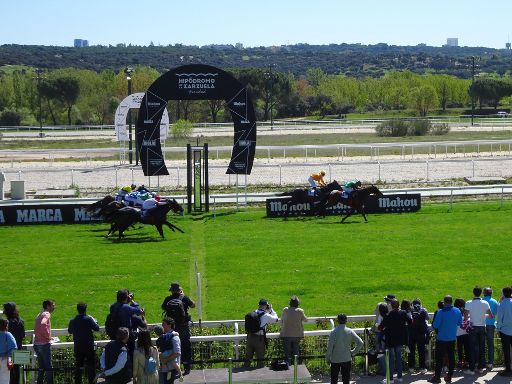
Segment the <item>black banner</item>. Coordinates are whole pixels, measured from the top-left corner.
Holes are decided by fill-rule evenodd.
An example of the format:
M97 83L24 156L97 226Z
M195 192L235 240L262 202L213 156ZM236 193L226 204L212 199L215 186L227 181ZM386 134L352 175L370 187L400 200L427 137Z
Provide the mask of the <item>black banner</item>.
M393 195L385 195L380 197L374 196L369 197L365 204L365 213L398 213L417 212L421 207L421 194L395 194ZM290 207L286 202L290 199L286 198L274 198L266 200L266 205L267 217L282 217L288 212L287 216L313 215L310 204L306 203L292 204ZM348 213L352 209L348 206L339 203L326 209L326 215L343 215Z
M168 100L225 100L230 111L234 125L234 142L230 164L226 173L231 174L251 174L256 145L256 123L253 105L244 86L228 73L212 66L198 64L179 67L168 72L159 77L148 89L143 99L140 107L136 129L137 137L137 148L139 152L143 171L145 176L168 175L161 150L159 124Z
M0 225L13 225L36 224L62 224L85 223L89 223L100 220L93 217L84 209L90 204L83 204L52 204L30 205L22 205L0 206Z

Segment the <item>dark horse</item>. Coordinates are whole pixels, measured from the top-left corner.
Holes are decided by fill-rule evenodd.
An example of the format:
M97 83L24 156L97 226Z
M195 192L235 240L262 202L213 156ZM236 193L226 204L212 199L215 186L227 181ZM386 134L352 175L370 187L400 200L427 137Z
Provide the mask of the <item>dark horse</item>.
M114 197L109 194L102 199L88 206L86 209L87 212L91 213L92 216L96 218L102 218L108 221L109 216L114 212L126 206L121 202L116 201Z
M312 210L313 210L314 204L326 199L330 192L334 190L341 189L341 185L335 180L328 184L324 187L319 189L317 194L314 196L310 196L310 188L299 188L278 194L276 196L290 196L285 202L287 205L286 216L289 212L290 206L294 204L309 203Z
M184 231L167 221L167 213L172 210L175 213L181 214L184 211L180 204L179 205L175 199L167 199L164 204L159 205L152 211L150 216L143 219L141 217L141 212L139 209L131 207L124 207L114 212L110 217L111 227L106 237L110 237L114 232L118 231L119 237L119 241L123 236L124 231L129 227L138 222L145 224L155 225L161 237L164 238L163 229L164 224L168 226L174 233L175 229L184 234Z
M341 202L341 203L350 207L351 208L348 214L342 218L342 222L343 222L356 211L360 211L366 223L368 221L365 214L364 207L366 202L370 195L382 196L382 193L376 186L372 185L370 186L354 190L351 195L347 198L342 197L343 190L335 190L330 192L328 198L324 204L319 204L314 208L319 215L324 215L326 208L333 206Z

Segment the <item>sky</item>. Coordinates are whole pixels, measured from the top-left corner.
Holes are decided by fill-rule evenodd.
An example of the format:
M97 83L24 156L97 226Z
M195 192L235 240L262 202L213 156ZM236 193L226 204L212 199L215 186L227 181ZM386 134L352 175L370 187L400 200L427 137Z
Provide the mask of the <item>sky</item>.
M303 43L314 44L347 43L403 45L416 45L422 43L432 46L443 46L448 38L458 38L459 46L504 48L512 34L512 0L483 1L469 0L351 0L252 0L185 0L123 0L0 0L0 12L3 16L0 25L0 45L7 44L73 46L74 38L88 39L90 45L114 45L121 43L147 46L152 42L156 45L182 44L187 45L230 44L242 43L246 47L281 45Z

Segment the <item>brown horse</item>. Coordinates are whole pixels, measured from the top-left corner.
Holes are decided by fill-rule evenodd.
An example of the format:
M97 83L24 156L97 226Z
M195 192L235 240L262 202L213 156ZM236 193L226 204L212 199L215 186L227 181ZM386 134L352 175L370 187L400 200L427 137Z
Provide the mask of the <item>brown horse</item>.
M334 190L341 189L341 185L335 180L333 181L325 186L326 187L319 188L317 194L313 195L310 194L310 188L299 188L291 190L290 191L277 194L276 196L288 196L289 198L282 203L288 204L288 209L285 216L287 216L292 205L297 204L305 203L309 203L312 210L314 209L314 205L319 203L321 201L325 200L329 193Z
M124 207L114 212L110 217L111 227L108 233L105 237L109 237L118 230L119 240L124 236L124 231L129 227L138 222L145 224L155 225L161 237L164 238L163 227L164 224L168 226L173 232L177 230L182 233L185 233L181 229L167 221L167 213L172 210L175 213L181 214L184 210L178 202L174 199L167 199L164 204L157 206L149 217L142 219L140 210L132 207Z
M343 190L335 190L330 193L326 202L315 207L317 214L321 216L325 215L325 209L341 202L341 203L350 207L351 209L347 215L342 218L341 222L343 222L356 211L362 214L362 215L366 223L368 221L364 209L365 203L370 195L382 196L382 193L376 186L372 185L371 186L354 190L348 198L343 197Z

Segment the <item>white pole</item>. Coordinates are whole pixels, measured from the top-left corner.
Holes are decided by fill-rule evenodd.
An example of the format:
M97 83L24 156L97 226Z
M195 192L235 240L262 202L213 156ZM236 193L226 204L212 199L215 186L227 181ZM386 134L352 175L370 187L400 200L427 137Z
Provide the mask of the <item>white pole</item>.
M198 295L197 300L198 316L199 326L201 326L202 318L202 310L201 291L201 277L199 272L197 272L197 287Z

